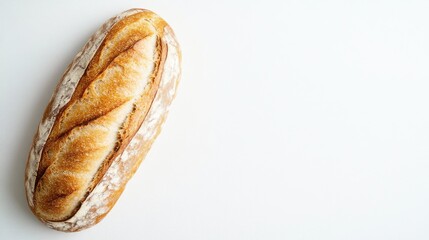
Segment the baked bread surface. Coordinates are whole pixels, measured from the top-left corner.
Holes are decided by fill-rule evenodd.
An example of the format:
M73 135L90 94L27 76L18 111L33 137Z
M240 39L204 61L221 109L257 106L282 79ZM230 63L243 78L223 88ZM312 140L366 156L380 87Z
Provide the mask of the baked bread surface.
M154 141L167 114L169 105L174 97L180 74L180 51L172 31L165 21L152 12L140 9L131 9L109 20L92 38L73 62L66 72L45 112L31 151L26 172L26 189L30 207L39 218L55 229L66 231L76 231L90 226L101 220L112 207L120 195L126 183L136 170ZM67 77L78 79L73 90L67 82ZM69 93L69 101L58 101L64 91ZM84 69L81 74L76 69Z

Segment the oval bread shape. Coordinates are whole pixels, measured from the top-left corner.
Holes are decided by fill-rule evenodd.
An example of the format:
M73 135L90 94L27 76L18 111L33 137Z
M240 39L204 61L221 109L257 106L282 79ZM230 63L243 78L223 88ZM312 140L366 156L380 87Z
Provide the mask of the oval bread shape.
M25 186L28 203L34 214L49 226L57 230L66 231L76 231L92 226L101 220L111 209L119 197L128 181L139 166L159 132L175 94L180 75L180 49L173 32L166 22L154 13L143 9L131 9L116 16L108 21L95 33L70 65L56 89L47 107L34 139L27 163L25 178Z

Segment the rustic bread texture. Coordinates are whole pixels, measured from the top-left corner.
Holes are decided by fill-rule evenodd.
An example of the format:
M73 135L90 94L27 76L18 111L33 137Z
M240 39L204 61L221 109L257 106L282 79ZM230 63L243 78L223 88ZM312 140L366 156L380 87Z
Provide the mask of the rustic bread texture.
M136 170L155 139L167 114L169 106L174 97L180 74L180 50L173 34L167 23L149 10L134 9L123 13L108 21L95 35L92 40L104 33L105 37L99 44L95 53L88 51L95 42L90 40L78 57L94 54L88 63L83 63L85 70L80 77L71 95L68 89L69 101L64 101L63 106L58 106L58 98L63 98L64 88L71 88L64 83L69 75L77 74L72 70L84 62L75 60L65 74L46 110L34 142L27 165L26 178L27 199L34 213L43 221L57 230L76 231L90 226L101 220L113 206L123 190L126 183ZM42 127L49 128L49 135ZM50 118L52 124L46 124Z

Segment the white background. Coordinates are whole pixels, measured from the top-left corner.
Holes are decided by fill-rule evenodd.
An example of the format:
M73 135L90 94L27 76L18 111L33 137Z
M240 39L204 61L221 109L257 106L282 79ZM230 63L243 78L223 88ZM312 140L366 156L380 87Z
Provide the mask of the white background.
M0 7L1 144L0 191L0 239L196 239L325 239L329 240L360 239L429 239L429 1L423 1L219 1L7 1L1 0ZM51 230L38 222L27 207L23 189L24 168L33 135L55 85L69 63L94 31L111 16L132 7L149 8L164 17L175 30L183 50L183 74L177 97L162 133L114 209L101 223L90 229L77 233L68 234Z

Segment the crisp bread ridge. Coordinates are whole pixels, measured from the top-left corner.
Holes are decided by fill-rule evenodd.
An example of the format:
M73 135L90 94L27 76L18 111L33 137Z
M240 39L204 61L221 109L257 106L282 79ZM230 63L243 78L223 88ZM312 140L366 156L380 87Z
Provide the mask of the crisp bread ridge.
M163 42L168 50L164 65L164 69L155 98L146 117L137 134L134 136L121 155L116 157L112 164L103 177L82 204L78 211L70 218L64 221L54 222L41 219L57 230L68 231L74 231L83 229L92 225L99 221L111 208L119 196L128 180L132 175L148 150L151 144L155 138L168 111L168 106L172 100L175 92L180 73L180 51L178 45L170 28L166 25L162 30L161 42ZM29 204L33 209L32 200L31 182L34 182L34 168L35 162L30 161L35 159L37 143L43 142L43 135L40 134L41 130L47 130L39 127L39 131L35 138L35 144L31 152L27 168L26 181L27 198L29 199ZM45 116L55 115L55 103L59 90L53 99L46 112ZM131 10L122 14L122 16L136 12L145 11L143 10ZM70 73L70 70L64 75L63 82ZM77 64L73 62L71 69ZM46 121L46 116L40 126ZM61 90L61 83L57 89ZM141 129L145 129L144 133ZM143 137L145 140L143 144Z

